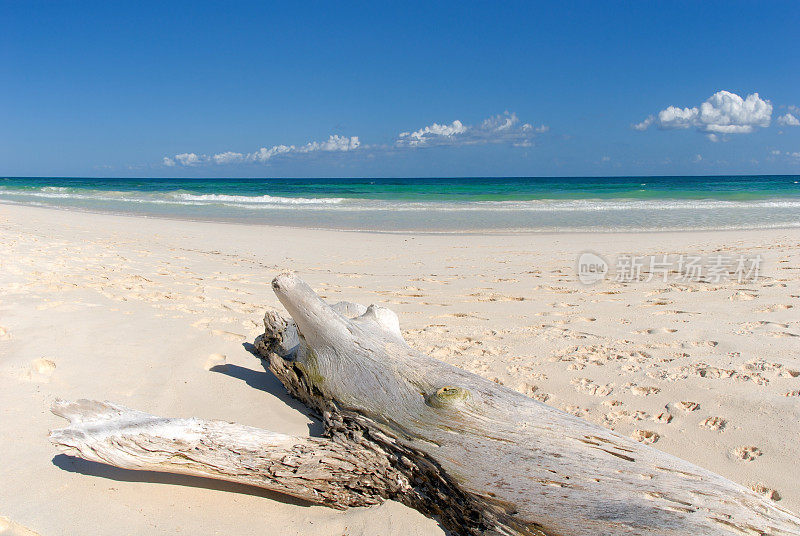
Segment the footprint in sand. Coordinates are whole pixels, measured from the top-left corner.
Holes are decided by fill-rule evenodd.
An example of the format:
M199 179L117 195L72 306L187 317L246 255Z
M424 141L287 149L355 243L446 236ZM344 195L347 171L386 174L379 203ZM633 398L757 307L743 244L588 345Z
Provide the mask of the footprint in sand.
M545 403L549 400L551 395L547 393L539 392L541 393L536 393L530 396L532 398L540 402Z
M477 298L477 301L484 302L509 301L524 301L526 297L514 296L509 296L496 293L488 292L478 292L467 295L471 297Z
M672 421L673 417L669 412L663 412L653 418L654 421L666 424L670 423Z
M693 341L690 343L692 347L706 347L704 346L712 347L716 347L719 343L716 341L711 340L707 340L705 341Z
M646 329L636 331L636 333L641 334L649 334L674 333L678 331L677 329L667 328L652 328Z
M631 438L642 443L649 444L655 443L659 440L660 436L655 432L647 430L636 430L631 434Z
M607 425L612 426L616 425L620 421L633 422L647 420L651 419L651 415L646 412L639 410L634 410L616 409L607 413L603 416L603 420Z
M48 382L50 377L56 369L56 364L51 360L43 358L33 360L27 374L27 378L31 381L42 383Z
M660 300L649 300L645 303L642 305L647 307L656 306L660 306L669 305L673 303L671 300L662 299Z
M534 397L538 388L537 386L526 382L522 382L519 386L517 390L522 393L529 397Z
M699 404L695 402L691 401L681 401L676 403L676 406L684 411L689 412L695 411L699 408Z
M7 329L7 328L0 326L0 340L7 340L11 339L11 334Z
M608 396L614 389L609 385L602 385L595 383L590 378L572 378L571 383L577 391L581 391L600 397Z
M228 340L238 342L246 339L246 336L244 335L228 331L216 329L211 330L212 335L220 336Z
M653 386L641 386L629 384L628 386L632 394L639 396L648 396L659 393L661 388Z
M724 429L728 421L720 417L709 417L699 423L700 427L715 431L720 431Z
M486 318L469 313L451 313L449 314L439 315L439 317L443 317L464 318L471 318L481 320L489 320Z
M773 331L772 332L768 332L768 335L774 337L800 337L800 335L793 333L789 332Z
M738 459L745 461L752 461L763 454L760 449L754 446L741 446L736 448L732 452L733 456Z
M750 489L768 499L773 501L777 501L781 500L781 497L777 490L772 489L761 483L750 485Z
M755 311L761 313L768 312L773 312L793 308L793 305L787 304L774 304L776 305L771 305L761 309Z
M768 326L773 325L784 329L788 329L790 327L789 324L771 321L768 321L762 320L757 322L757 325L762 326Z
M209 355L204 365L205 370L211 370L222 371L227 370L226 357L224 354L214 353Z
M579 406L571 405L567 405L560 409L566 412L578 417L584 417L588 410L587 408L582 408Z

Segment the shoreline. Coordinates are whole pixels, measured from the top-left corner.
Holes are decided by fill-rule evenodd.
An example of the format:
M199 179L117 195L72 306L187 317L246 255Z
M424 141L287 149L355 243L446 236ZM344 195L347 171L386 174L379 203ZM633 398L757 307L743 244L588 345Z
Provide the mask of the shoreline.
M598 228L587 229L569 228L559 230L549 229L538 230L531 228L505 229L469 229L448 231L444 230L389 230L316 227L281 225L230 219L201 219L167 215L154 215L143 213L107 211L72 207L37 205L0 199L0 207L20 207L104 216L139 218L172 222L181 222L251 226L298 231L302 230L365 233L383 235L421 235L444 236L462 235L469 236L490 236L529 235L536 236L559 235L600 234L609 235L689 233L696 232L700 233L733 232L786 231L800 229L800 220L794 225L785 225L746 227L714 227L710 228L696 227L657 229L639 228L618 229Z
M8 433L0 439L0 448L14 463L0 467L0 515L41 534L118 534L120 521L133 533L213 532L261 535L265 518L288 534L441 535L436 523L396 503L337 512L248 488L178 476L118 470L61 455L47 442L47 431L64 423L47 411L54 399L96 398L159 415L221 419L295 435L315 434L320 424L303 413L243 346L263 331L261 320L267 307L280 307L268 284L280 270L295 270L328 300L383 304L397 312L405 337L415 349L524 393L540 401L640 440L748 486L757 486L791 511L800 511L800 484L791 475L800 447L794 439L800 432L800 338L800 229L737 231L692 231L465 234L378 233L177 220L0 204L0 379L0 411ZM763 277L754 282L603 282L587 287L577 280L574 263L585 249L604 254L761 254L764 258ZM87 514L85 504L100 506Z

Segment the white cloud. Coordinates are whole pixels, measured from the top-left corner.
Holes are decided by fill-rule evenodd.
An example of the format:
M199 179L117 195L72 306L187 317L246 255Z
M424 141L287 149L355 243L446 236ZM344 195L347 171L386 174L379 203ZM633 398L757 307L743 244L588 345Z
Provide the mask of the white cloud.
M644 131L654 122L655 118L653 115L647 116L647 118L640 122L632 125L632 128L639 131Z
M357 136L347 137L336 135L331 135L327 141L321 142L311 142L301 147L297 148L297 152L304 153L319 151L324 151L328 152L337 151L351 151L359 148L360 144L359 138Z
M769 101L761 99L757 93L750 94L744 99L733 93L725 91L719 91L701 105L699 121L705 131L723 133L751 133L755 127L767 127L770 123L773 108Z
M263 147L252 153L250 153L246 156L246 160L252 162L267 162L275 156L291 152L295 146L277 145L269 148Z
M435 123L411 132L400 133L392 146L396 148L413 148L433 146L443 146L468 145L494 143L505 143L518 147L531 147L535 136L549 131L549 127L545 125L534 126L529 123L522 123L515 113L505 112L486 119L474 126L467 125L458 120L443 124ZM266 163L277 157L297 156L312 153L348 152L368 149L367 157L374 156L375 151L388 150L389 146L373 145L363 146L357 136L348 137L332 134L327 140L309 142L303 145L275 145L268 147L263 147L248 153L229 151L212 154L184 153L164 157L161 164L168 167L190 167L204 165L218 165Z
M268 148L264 147L250 153L243 153L228 151L211 155L198 155L194 153L186 153L178 154L172 157L164 157L162 161L163 165L173 167L177 165L184 166L195 166L203 164L217 164L221 165L247 162L256 163L265 163L277 156L291 154L304 154L316 152L336 152L357 150L360 146L360 142L358 136L348 137L332 135L326 140L321 142L313 141L301 146L289 145L276 145Z
M792 152L787 151L783 152L779 150L772 150L771 149L770 154L774 156L783 156L787 157L791 159L800 159L800 151L796 151Z
M800 119L799 119L790 113L787 113L777 118L777 124L784 126L800 126Z
M685 129L693 127L702 132L709 133L708 137L713 141L719 141L717 134L735 134L750 133L754 131L756 127L766 127L770 124L773 107L769 101L760 98L757 92L743 98L734 93L726 91L718 91L698 107L682 107L670 106L659 112L656 117L650 116L640 123L633 125L634 129L642 131L647 129L651 124L655 124L662 129Z
M520 123L519 119L515 113L506 112L485 119L477 126L466 125L459 120L455 120L449 124L441 124L435 123L412 132L401 132L395 142L396 147L403 147L414 148L426 146L453 146L492 143L509 143L517 147L529 147L533 145L531 138L536 134L540 134L549 131L549 127L545 125L535 127L528 123Z
M327 141L319 142L310 142L302 146L286 145L277 145L269 148L263 147L252 153L245 155L244 159L251 162L260 162L264 163L277 156L293 153L305 154L319 151L326 152L339 152L352 151L358 149L361 145L358 136L348 137L336 135L330 135Z
M220 164L225 164L236 163L242 161L245 156L241 153L226 151L228 152L220 153L216 154L212 157L215 163Z
M205 157L201 157L194 153L182 153L174 156L173 161L183 166L194 166L200 164Z
M397 144L411 147L415 147L445 140L451 140L453 137L466 132L467 128L458 120L454 120L450 125L434 123L430 125L413 132L404 132L399 134Z
M506 114L493 116L484 120L481 124L481 129L488 131L500 132L509 130L515 126L519 121L516 115L517 114L505 112ZM525 129L531 129L530 125L526 124L522 126Z
M670 129L675 128L688 128L696 122L699 112L698 107L688 108L680 108L671 106L658 113L658 125L662 128Z

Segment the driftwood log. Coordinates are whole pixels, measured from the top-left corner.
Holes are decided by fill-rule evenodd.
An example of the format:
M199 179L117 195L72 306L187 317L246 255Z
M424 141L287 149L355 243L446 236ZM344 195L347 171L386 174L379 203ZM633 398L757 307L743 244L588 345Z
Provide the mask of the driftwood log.
M156 417L109 403L85 401L55 403L52 411L70 420L68 428L51 431L51 440L69 454L125 468L191 474L251 484L336 508L370 505L392 498L439 520L443 527L456 534L552 535L800 535L800 518L748 489L711 472L536 401L490 381L417 352L403 341L396 315L386 308L345 303L329 306L298 278L287 273L274 279L272 287L292 319L270 311L265 318L265 334L255 342L265 366L276 375L290 393L317 412L325 424L325 438L297 438L225 422Z

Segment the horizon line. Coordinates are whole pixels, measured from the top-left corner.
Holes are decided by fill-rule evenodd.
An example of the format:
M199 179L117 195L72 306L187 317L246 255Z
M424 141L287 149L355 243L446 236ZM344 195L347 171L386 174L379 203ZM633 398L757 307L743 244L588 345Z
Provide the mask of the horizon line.
M671 178L692 177L707 178L730 177L798 177L800 174L750 174L741 173L737 174L682 174L650 175L639 174L633 175L520 175L430 176L362 176L358 177L326 176L292 176L270 177L168 177L80 176L52 176L48 175L34 176L6 176L0 175L0 180L13 179L97 179L120 180L303 180L314 179L337 180L377 180L400 179L448 179L459 180L482 179L508 179L591 178Z

